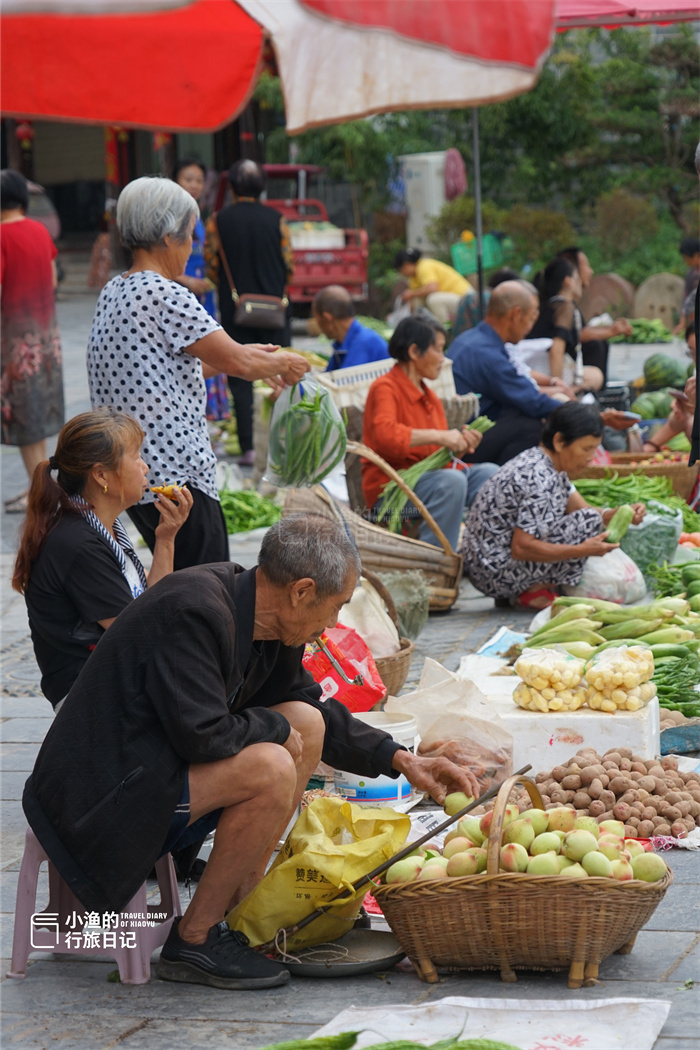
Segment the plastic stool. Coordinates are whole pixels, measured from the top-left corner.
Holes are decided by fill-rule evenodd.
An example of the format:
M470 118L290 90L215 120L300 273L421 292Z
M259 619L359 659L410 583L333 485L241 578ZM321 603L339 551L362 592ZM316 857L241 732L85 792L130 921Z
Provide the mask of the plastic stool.
M28 958L32 951L42 951L65 955L106 955L116 959L121 982L127 984L144 984L150 980L150 959L153 952L165 942L174 918L182 914L176 875L170 853L159 859L155 866L161 900L159 905L147 905L145 882L121 914L111 913L108 928L86 927L83 922L88 913L58 873L30 828L26 832L24 853L18 881L11 967L7 978L25 978ZM42 912L37 912L36 900L39 869L43 861L48 861L49 889L49 903ZM134 926L122 917L128 914L141 917L142 923L150 916L155 925ZM66 934L73 934L76 941L96 939L100 942L91 946L66 942ZM106 933L114 934L114 944L104 945ZM94 931L94 937L84 936L88 930ZM40 943L35 945L31 942L36 935ZM39 930L50 930L48 934L40 934Z

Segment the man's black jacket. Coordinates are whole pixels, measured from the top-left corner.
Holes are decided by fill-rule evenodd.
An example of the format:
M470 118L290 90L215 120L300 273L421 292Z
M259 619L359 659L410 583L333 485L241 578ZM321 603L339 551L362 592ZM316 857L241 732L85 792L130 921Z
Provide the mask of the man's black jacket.
M104 635L73 686L46 737L24 790L23 805L30 826L61 875L86 908L100 912L122 910L148 875L161 850L181 792L188 764L223 760L255 742L285 743L290 723L270 706L287 701L302 701L320 709L327 725L323 759L332 766L366 776L397 775L390 766L398 746L389 735L363 724L336 700L320 701L320 689L302 666L303 648L290 648L277 641L253 642L256 571L228 563L190 568L171 574L126 608Z

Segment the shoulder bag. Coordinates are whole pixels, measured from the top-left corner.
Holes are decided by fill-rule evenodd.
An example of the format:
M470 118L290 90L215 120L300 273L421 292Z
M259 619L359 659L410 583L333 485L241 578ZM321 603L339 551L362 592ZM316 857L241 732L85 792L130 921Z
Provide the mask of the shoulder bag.
M217 234L218 252L226 274L235 308L234 324L244 327L277 329L284 328L286 321L286 312L289 301L286 295L282 297L252 293L247 293L239 295L234 284L227 258L222 246L218 224L218 216L214 216Z

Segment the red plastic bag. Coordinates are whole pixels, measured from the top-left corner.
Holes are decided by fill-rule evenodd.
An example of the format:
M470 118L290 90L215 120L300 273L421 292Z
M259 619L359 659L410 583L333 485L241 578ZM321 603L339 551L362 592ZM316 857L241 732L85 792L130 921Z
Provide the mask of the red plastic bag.
M302 663L322 689L322 700L332 697L344 704L349 710L356 713L370 710L376 703L385 697L386 691L369 648L357 632L340 624L326 631L320 637L350 680L361 674L363 679L363 685L347 684L324 652L312 644L307 646Z

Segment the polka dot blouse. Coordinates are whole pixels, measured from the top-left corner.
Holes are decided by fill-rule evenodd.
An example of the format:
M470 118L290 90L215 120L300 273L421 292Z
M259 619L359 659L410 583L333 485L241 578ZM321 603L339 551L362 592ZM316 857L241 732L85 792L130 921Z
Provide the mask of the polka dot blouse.
M99 296L88 345L87 364L92 407L107 406L135 417L145 432L142 454L149 467L149 485L186 482L218 500L215 479L216 462L206 424L206 390L200 360L187 352L186 347L220 328L189 290L151 270L112 279ZM152 502L155 496L148 490L142 502Z

